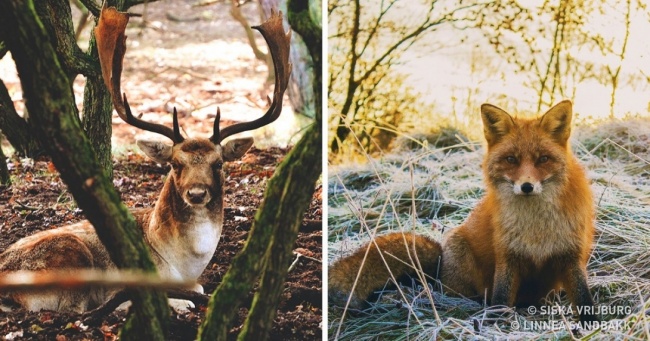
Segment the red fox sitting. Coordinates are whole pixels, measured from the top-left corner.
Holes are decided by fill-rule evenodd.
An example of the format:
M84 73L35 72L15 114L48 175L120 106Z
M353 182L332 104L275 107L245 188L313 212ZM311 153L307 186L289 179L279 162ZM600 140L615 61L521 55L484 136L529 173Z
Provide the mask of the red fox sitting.
M414 272L410 259L417 255L423 270L432 277L439 278L443 286L452 294L468 297L480 298L486 294L492 305L525 306L538 304L551 290L563 288L574 306L590 307L579 318L584 321L594 320L593 301L588 288L586 270L594 235L594 205L588 181L583 170L571 152L568 143L572 113L572 103L565 99L540 117L533 119L514 118L504 111L492 105L482 104L481 112L488 149L483 164L487 193L464 224L448 232L441 244L422 236L399 232L377 237L376 241L333 264L329 271L329 298L331 303L343 305L351 294L350 307L362 308L370 294L383 287L390 275L377 249L381 250L388 265L395 278ZM371 248L364 265L363 260L367 247ZM359 281L353 289L356 274L360 271Z

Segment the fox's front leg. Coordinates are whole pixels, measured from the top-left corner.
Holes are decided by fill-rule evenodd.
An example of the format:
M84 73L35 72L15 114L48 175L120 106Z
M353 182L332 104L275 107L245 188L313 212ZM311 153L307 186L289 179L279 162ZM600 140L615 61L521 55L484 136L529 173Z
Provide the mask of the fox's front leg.
M340 306L344 306L350 297L350 308L360 309L366 307L366 300L373 292L382 288L391 277L391 273L397 279L404 275L413 275L417 266L413 265L417 258L426 274L435 275L440 254L442 254L440 245L436 241L410 233L403 233L399 232L378 237L372 242L363 246L351 255L336 262L330 267L328 278L329 293L328 297L331 304ZM366 250L368 254L364 262Z
M511 307L515 305L516 296L519 289L520 281L519 274L514 270L513 266L503 260L501 261L497 261L495 269L493 288L491 301L491 305L501 305Z
M585 267L578 264L576 264L571 266L566 270L564 288L571 302L581 314L580 315L580 321L585 322L598 321L598 318L595 313L594 303L587 283L587 277Z

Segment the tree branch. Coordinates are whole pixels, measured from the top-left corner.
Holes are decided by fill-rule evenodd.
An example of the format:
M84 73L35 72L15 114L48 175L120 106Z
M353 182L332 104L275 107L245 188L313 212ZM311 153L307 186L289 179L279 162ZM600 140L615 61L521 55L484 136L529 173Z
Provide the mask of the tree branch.
M242 13L238 0L231 0L231 5L230 12L233 18L244 28L248 42L252 49L256 58L257 59L262 61L267 62L268 55L260 50L256 42L255 38L254 33L249 23ZM274 68L271 67L269 69L271 73ZM270 76L269 79L273 79L274 76Z
M92 15L96 18L98 18L100 14L101 9L101 5L97 3L93 0L79 0L79 2L84 5Z
M82 51L77 44L72 19L69 1L65 0L35 0L36 9L40 19L46 27L54 36L54 46L64 65L64 69L70 79L72 79L78 74L82 74L88 77L96 77L100 75L99 69L99 65Z

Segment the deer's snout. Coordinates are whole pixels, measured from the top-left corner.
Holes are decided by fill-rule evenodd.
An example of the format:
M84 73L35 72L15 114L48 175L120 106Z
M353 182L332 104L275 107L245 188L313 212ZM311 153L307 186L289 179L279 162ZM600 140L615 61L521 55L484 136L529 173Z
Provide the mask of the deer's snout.
M210 200L210 197L207 188L203 187L195 187L188 189L185 195L186 201L190 204L198 205L205 204Z

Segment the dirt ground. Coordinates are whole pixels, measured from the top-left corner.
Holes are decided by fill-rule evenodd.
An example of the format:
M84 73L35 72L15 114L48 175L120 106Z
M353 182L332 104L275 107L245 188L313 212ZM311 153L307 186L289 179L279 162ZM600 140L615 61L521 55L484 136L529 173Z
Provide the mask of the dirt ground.
M223 124L253 119L263 114L267 104L266 96L272 92L272 84L265 84L267 69L263 62L256 60L245 38L244 30L229 15L229 2L197 7L194 0L170 1L166 0L132 8L130 12L144 14L142 18L132 18L127 32L128 36L122 87L127 94L132 108L146 120L171 124L171 108L177 107L183 132L192 137L210 136L217 105L221 108ZM257 145L242 160L225 166L226 175L225 224L218 248L209 266L199 280L207 292L212 292L220 282L235 254L242 248L269 177L288 150L284 145L296 143L295 131L300 128L290 107L285 104L281 117L277 122L254 133ZM82 220L83 216L47 158L23 160L13 158L9 163L14 181L12 187L0 187L0 252L12 243L29 234ZM322 336L322 263L321 199L319 188L307 212L294 249L297 261L289 274L270 340L320 340ZM19 310L11 313L0 313L0 339L27 340L113 340L124 321L124 312L112 313L100 322L83 321L80 316L50 312L31 313ZM114 183L128 207L152 206L162 186L162 180L170 168L145 160L133 145L136 138L162 138L126 125L114 114L113 121L113 147L116 152ZM198 307L190 313L172 315L170 340L192 340L205 314L205 307ZM22 92L10 58L0 59L0 73L19 113L23 108ZM253 3L242 8L252 25L259 23L258 9ZM76 79L74 87L78 105L81 109L84 80L81 76ZM247 313L247 309L241 309L230 334L233 340ZM82 36L82 49L91 29L89 24ZM261 48L267 48L259 33L256 40ZM248 305L253 296L250 292Z

